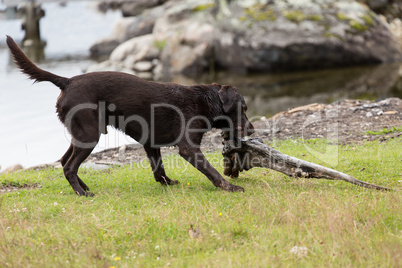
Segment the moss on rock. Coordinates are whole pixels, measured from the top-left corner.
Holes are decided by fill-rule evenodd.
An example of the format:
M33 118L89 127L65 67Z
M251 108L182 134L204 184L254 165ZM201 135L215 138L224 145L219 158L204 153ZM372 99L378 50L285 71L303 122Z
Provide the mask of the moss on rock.
M198 12L206 10L211 8L215 6L215 4L213 3L209 3L205 4L199 5L193 8L192 11L194 12Z
M364 21L366 25L371 26L375 25L374 24L372 16L368 15L364 15L361 17L363 21Z
M348 16L342 13L336 13L336 16L339 20L344 21L349 21L350 19Z
M240 17L239 20L244 21L248 20L248 19L256 21L267 21L267 20L271 21L275 21L277 18L276 14L275 14L274 10L267 8L266 5L256 4L248 8L245 8L244 11L245 16Z
M350 27L355 30L359 32L363 32L368 30L368 26L365 24L359 23L358 21L354 20L350 20L349 23Z
M305 15L302 11L298 10L292 10L290 11L285 11L283 14L285 18L293 22L298 23L299 23L304 20L307 19L307 15Z

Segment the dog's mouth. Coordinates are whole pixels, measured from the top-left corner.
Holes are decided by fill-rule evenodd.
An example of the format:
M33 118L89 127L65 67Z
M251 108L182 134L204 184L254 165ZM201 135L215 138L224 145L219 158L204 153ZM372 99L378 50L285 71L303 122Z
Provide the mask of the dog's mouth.
M237 130L240 135L238 136L242 137L246 137L245 136L244 128L240 126L239 127L238 125Z
M240 133L240 137L243 137L252 135L255 131L252 129L246 129L246 130L242 127L241 126L237 126L237 128L236 128L239 135Z

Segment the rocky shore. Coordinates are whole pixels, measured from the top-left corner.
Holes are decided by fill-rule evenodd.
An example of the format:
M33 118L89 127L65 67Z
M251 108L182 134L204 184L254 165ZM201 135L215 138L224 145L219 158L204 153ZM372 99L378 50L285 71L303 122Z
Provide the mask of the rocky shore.
M108 60L89 67L86 71L115 70L129 72L148 79L157 79L165 75L180 74L192 76L205 72L213 72L218 69L240 72L262 72L284 70L295 70L394 62L402 60L401 20L380 16L366 5L377 6L373 1L362 2L350 0L333 1L329 0L317 1L311 0L301 1L297 0L279 1L233 1L222 7L222 1L206 0L182 0L154 1L136 1L138 4L123 4L125 14L130 16L121 19L116 26L114 34L101 40L91 47L92 56L109 55Z

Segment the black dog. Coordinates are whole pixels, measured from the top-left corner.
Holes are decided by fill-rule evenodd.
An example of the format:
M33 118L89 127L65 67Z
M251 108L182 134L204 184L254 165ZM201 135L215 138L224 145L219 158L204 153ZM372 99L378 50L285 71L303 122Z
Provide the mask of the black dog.
M166 175L161 159L160 147L177 145L181 156L203 173L216 186L228 191L245 191L242 187L236 186L229 183L213 168L200 151L200 144L204 133L213 127L229 130L243 136L252 134L255 130L245 114L247 107L244 100L236 88L230 86L214 84L206 85L184 86L172 83L159 83L147 81L132 75L116 72L97 72L80 75L70 78L62 77L40 69L28 59L11 37L7 36L7 44L19 68L32 79L36 82L50 81L62 90L56 104L58 117L72 135L71 145L61 160L65 176L75 192L79 195L91 195L88 187L77 175L80 164L88 157L98 142L101 133L106 133L106 126L111 125L121 130L142 144L150 161L156 181L169 185L178 183L178 181L172 180Z

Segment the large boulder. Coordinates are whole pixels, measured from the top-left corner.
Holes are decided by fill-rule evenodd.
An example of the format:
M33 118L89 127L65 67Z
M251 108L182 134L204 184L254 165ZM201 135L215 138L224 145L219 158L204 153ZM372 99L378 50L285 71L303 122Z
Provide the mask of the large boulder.
M135 37L150 34L152 33L155 22L157 18L161 17L164 11L162 7L155 7L148 10L143 11L142 14L134 17L123 17L117 21L114 27L113 34L98 41L92 45L90 49L91 57L98 57L108 55L120 44Z
M247 70L263 71L313 68L393 62L401 60L401 52L386 23L364 5L354 1L346 0L335 1L330 0L314 1L307 0L303 1L277 1L271 4L255 4L236 8L232 7L232 19L225 21L220 21L215 49L216 63L225 68L243 68Z
M154 38L152 34L142 36L133 38L127 41L118 46L112 53L110 57L110 61L118 63L122 63L127 68L132 68L136 62L141 61L151 61L154 59L159 58L160 51L155 44Z
M155 14L152 33L142 39L130 40L125 44L121 45L112 53L111 62L121 61L123 68L134 68L136 62L158 60L153 63L159 73L178 73L193 75L215 67L244 71L261 71L302 69L395 62L402 60L401 50L393 35L389 29L389 25L366 6L354 0L320 0L258 1L254 0L242 1L231 1L224 12L216 4L222 1L206 0L185 0L181 1L170 1L147 12ZM144 53L150 53L148 59ZM136 44L143 40L144 44Z
M152 77L152 72L155 66L159 64L160 50L157 45L152 34L149 34L133 38L121 44L114 49L108 60L103 62L92 65L87 68L86 72L103 71L120 71L137 75L144 78L151 79Z

